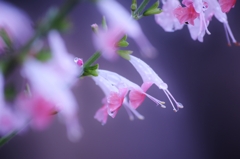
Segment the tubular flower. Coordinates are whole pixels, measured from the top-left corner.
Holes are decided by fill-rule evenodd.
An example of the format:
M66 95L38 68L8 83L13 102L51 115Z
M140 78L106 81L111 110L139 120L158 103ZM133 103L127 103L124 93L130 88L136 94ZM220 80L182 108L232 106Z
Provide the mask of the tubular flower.
M17 48L27 42L32 35L33 31L31 24L31 21L30 21L28 16L22 11L11 5L5 2L1 1L0 2L0 30L2 30L3 29L6 33L14 48ZM0 54L3 50L3 49L7 47L7 45L2 38L1 36L0 38Z
M41 130L46 128L50 123L52 120L54 113L56 112L54 103L50 102L45 99L40 95L36 93L31 94L23 93L19 95L17 100L19 109L22 113L25 116L31 121L30 123L33 128Z
M203 38L205 34L205 33L210 34L208 30L208 26L213 16L214 16L222 23L223 23L227 38L228 44L229 45L231 45L230 38L234 44L239 45L239 44L236 40L232 32L228 23L227 18L226 12L227 12L235 5L236 1L237 0L231 0L227 1L223 0L216 1L218 0L183 0L182 3L187 7L182 7L180 6L173 11L174 16L178 19L181 24L185 23L187 24L189 23L188 27L190 32L190 34L193 40L197 40L201 42L203 42ZM171 1L175 1L173 0L169 0L166 2Z
M226 13L229 12L232 7L234 7L234 6L236 2L236 0L219 0L219 3L221 7L222 12Z
M97 6L101 13L105 16L109 23L109 30L112 31L111 34L106 34L112 36L107 36L104 38L110 38L110 40L103 40L106 42L110 42L112 44L117 43L119 39L120 38L121 38L126 34L132 38L133 38L140 48L143 55L147 57L152 57L156 54L156 50L155 49L148 40L142 31L140 26L136 21L132 19L130 14L118 3L114 0L102 0L98 1ZM108 46L108 43L103 45L101 46Z
M144 117L135 110L138 106L142 103L146 96L150 98L152 100L157 104L162 105L162 107L164 107L163 102L145 93L149 87L149 85L145 85L141 87L125 78L116 73L104 70L98 70L98 76L93 78L97 85L99 85L105 94L106 97L104 98L103 103L104 105L99 109L95 115L95 118L103 124L105 124L107 119L107 114L114 118L121 107L122 105L125 107L130 119L132 120L133 118L133 113L138 119L143 119ZM127 102L127 94L130 90L129 98L129 102Z
M174 111L176 112L178 109L179 108L183 108L183 105L175 100L175 99L169 91L168 88L167 84L153 71L153 69L144 62L138 58L131 55L130 56L130 62L135 68L138 72L142 78L143 82L143 84L147 84L149 87L150 83L155 84L158 88L163 90L170 102L172 106ZM176 106L176 107L174 106L175 104Z
M75 82L77 78L76 77L81 73L79 67L73 61L74 57L67 53L64 43L59 34L55 31L52 32L50 32L49 37L50 46L52 51L52 57L48 62L42 63L36 60L30 58L26 60L23 66L22 75L29 81L32 91L35 92L42 97L46 103L52 103L48 105L50 106L54 105L54 109L60 113L58 113L63 119L67 127L68 135L70 140L74 141L81 137L81 130L78 122L77 115L78 108L77 103L72 92L71 92L70 88ZM52 110L52 107L48 108Z
M205 14L209 17L213 16L214 15L217 19L219 21L222 23L223 23L227 39L229 47L231 44L230 40L231 37L232 42L237 45L239 45L234 36L232 32L228 23L227 17L226 13L222 12L220 5L217 0L206 0L209 6L208 5L208 10L205 11ZM228 37L230 36L230 38Z
M159 14L155 14L155 20L165 31L169 32L173 32L173 31L182 29L183 26L174 15L174 10L180 6L180 2L177 0L162 0L163 5L162 10L163 11Z

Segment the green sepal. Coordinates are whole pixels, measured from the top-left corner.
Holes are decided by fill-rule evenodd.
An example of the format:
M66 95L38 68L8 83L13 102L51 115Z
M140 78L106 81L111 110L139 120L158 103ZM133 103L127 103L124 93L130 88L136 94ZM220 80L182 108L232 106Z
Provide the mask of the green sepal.
M16 89L13 84L7 84L9 85L5 85L4 92L5 99L8 101L14 100L17 94Z
M4 42L7 46L8 48L12 49L12 42L9 36L6 31L2 28L1 30L0 28L0 36Z
M117 44L118 47L126 47L130 44L126 41L127 39L127 35L124 35L124 36Z
M159 8L155 8L155 9L145 11L143 14L143 16L148 16L161 13L163 11Z
M96 64L95 65L87 67L84 68L84 74L83 72L82 77L87 76L98 76L98 74L97 69L98 71L99 66L100 65Z
M127 38L127 34L126 33L120 41L125 40L126 42Z
M45 62L49 60L50 58L51 60L52 55L50 51L51 50L41 50L40 52L35 55L36 59L42 62Z
M130 60L130 56L128 56L134 52L130 50L118 50L117 52L119 55L120 56L125 59L128 60Z
M160 4L159 0L157 1L150 7L145 11L144 10L143 16L147 16L161 13L163 11L159 8L158 8Z
M17 131L15 131L11 133L2 137L1 139L0 137L0 148L2 146L14 137L17 133Z
M132 13L133 12L137 9L137 0L132 0L131 9Z
M130 44L126 41L119 41L117 45L119 47L126 47Z

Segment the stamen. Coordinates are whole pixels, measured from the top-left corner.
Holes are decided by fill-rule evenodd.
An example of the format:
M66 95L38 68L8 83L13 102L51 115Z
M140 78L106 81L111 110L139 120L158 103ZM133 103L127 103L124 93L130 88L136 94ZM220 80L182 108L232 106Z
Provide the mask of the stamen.
M176 104L177 107L179 108L183 108L184 107L181 103L177 102L170 92L168 91L170 90L166 90Z
M228 23L229 22L225 22L224 24L223 22L224 26L229 34L229 35L231 38L233 43L238 46L239 44L236 40L232 32Z
M158 105L159 105L163 108L167 108L166 107L165 104L164 106L165 102L161 101L150 95L144 92L143 92L145 95L155 103Z
M224 28L227 40L228 44L228 46L231 46L231 44L228 33L227 29L224 23Z
M173 108L173 111L177 112L177 110L174 105L169 95L168 94L167 90L163 90L170 102Z

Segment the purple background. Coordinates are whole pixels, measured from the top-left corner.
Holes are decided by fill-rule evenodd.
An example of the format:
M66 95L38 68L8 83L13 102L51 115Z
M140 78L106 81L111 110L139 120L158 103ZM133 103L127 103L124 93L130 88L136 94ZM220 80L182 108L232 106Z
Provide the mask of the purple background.
M171 33L164 32L162 28L155 23L153 16L144 18L139 21L143 30L151 42L157 49L159 53L156 59L144 59L139 53L139 49L131 39L129 49L134 50L134 55L140 57L152 67L168 85L171 92L179 102L186 107L175 114L172 110L170 104L162 91L153 86L149 91L150 94L166 102L167 108L156 107L154 103L147 98L139 108L139 112L146 117L143 121L138 120L130 121L124 109L121 109L115 119L109 118L108 123L103 126L93 118L96 111L101 105L103 94L99 87L89 78L82 79L74 89L80 108L79 115L84 131L84 136L78 143L72 143L67 139L65 126L56 119L48 129L42 132L31 130L16 137L0 149L0 159L96 159L160 159L171 159L175 158L182 159L240 159L240 70L240 47L228 47L224 31L223 25L214 18L210 24L209 29L213 35L204 37L204 43L193 41L186 26L182 30ZM72 31L64 35L69 52L85 60L95 52L92 41L91 23L101 23L101 15L93 4L88 2L76 7L69 17L73 24ZM63 0L34 1L30 0L8 0L27 12L31 18L35 21L42 17L49 7L62 4ZM99 59L100 68L116 72L141 85L141 78L131 65L127 61L120 59L114 63ZM238 2L228 15L229 23L236 38L240 40L240 6ZM126 7L130 6L131 0L122 0L121 3Z

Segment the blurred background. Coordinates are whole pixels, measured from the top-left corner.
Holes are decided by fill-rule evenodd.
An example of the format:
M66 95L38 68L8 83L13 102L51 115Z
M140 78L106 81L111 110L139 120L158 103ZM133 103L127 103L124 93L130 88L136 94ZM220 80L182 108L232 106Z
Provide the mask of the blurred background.
M153 15L139 20L142 28L151 43L158 51L158 56L153 59L146 59L140 55L139 49L129 37L129 49L133 50L135 56L139 57L149 64L169 86L169 89L176 99L184 105L183 109L176 113L172 109L170 104L163 92L155 87L150 88L149 93L155 97L166 102L167 109L161 108L148 99L138 108L139 112L145 116L145 120L141 121L137 119L130 121L125 110L121 109L115 119L109 118L107 124L103 126L93 117L98 108L102 106L101 101L104 95L100 88L89 77L79 81L73 90L78 101L80 109L79 114L84 133L82 139L76 143L69 142L66 134L65 125L61 124L56 118L51 126L44 131L29 130L17 136L0 149L0 159L120 159L175 159L240 159L240 153L240 61L240 47L234 46L228 47L223 25L214 18L209 25L210 35L205 35L203 44L191 39L187 26L179 31L168 33L155 23ZM63 35L69 52L86 60L95 52L92 42L92 33L90 25L94 23L101 23L101 15L93 3L87 2L76 7L68 17L72 22L72 29ZM37 22L51 6L60 6L65 0L50 0L46 1L38 0L6 0L22 9L29 15L33 22ZM99 62L100 68L114 71L140 85L142 80L130 63L120 58L115 62L110 62L101 58ZM240 41L240 5L237 1L236 7L228 13L229 23L236 39ZM129 8L132 0L121 0L120 2L124 7Z

